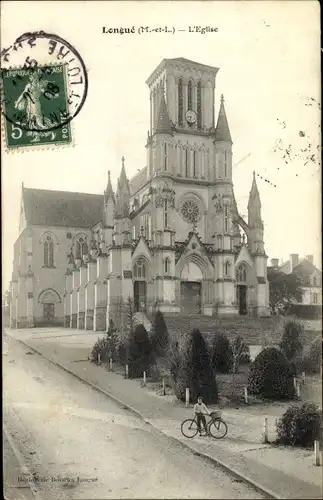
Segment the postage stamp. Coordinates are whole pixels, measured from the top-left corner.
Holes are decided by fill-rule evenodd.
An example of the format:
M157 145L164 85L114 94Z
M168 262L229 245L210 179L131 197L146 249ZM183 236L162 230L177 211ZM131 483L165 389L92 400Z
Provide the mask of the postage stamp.
M5 116L4 124L6 139L7 148L17 148L31 145L68 144L72 142L70 122L65 123L65 119L68 113L68 93L66 69L65 63L51 66L39 66L35 68L19 69L10 69L3 72L3 112ZM52 127L56 124L56 129Z
M88 87L87 73L83 60L77 50L68 42L57 35L40 31L31 33L26 33L17 38L13 44L1 50L1 91L2 125L7 149L12 151L33 146L41 147L71 144L73 139L71 126L70 122L76 117L82 108L86 99Z

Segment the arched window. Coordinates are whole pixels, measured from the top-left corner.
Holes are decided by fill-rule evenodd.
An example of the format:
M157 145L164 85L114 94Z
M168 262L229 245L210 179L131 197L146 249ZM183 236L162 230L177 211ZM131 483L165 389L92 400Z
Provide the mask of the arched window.
M228 174L227 158L227 152L225 149L224 154L224 177L227 178Z
M180 78L178 84L178 124L181 125L183 124L183 82L182 78Z
M88 254L88 245L83 237L79 237L77 241L76 242L76 254L75 252L76 258L82 258L83 256Z
M167 171L168 165L168 150L167 143L165 143L164 146L164 170Z
M187 148L185 150L185 176L188 177L189 175L189 152Z
M223 240L222 242L222 237L223 236L219 235L217 237L217 248L218 250L222 250L222 246Z
M164 201L164 227L167 228L168 226L168 201L166 198Z
M228 207L225 203L224 208L224 229L225 233L227 233L229 229L228 212Z
M164 263L164 272L166 275L170 274L170 267L171 263L169 258L167 257L166 256Z
M192 82L191 79L188 83L188 92L187 97L188 101L187 102L187 106L188 110L191 110L192 108Z
M201 83L199 80L197 87L197 124L198 128L201 128L202 120L202 108Z
M44 242L44 266L47 267L53 267L54 265L54 245L53 240L51 236L47 236L45 241Z
M230 272L229 273L230 269L230 265L229 261L226 261L225 264L224 273L225 271L225 276L229 276Z
M317 284L317 280L315 275L313 278L313 286L316 286Z
M146 266L146 265L145 261L141 258L139 258L136 262L134 268L134 278L137 279L144 279L147 277Z
M196 159L197 155L195 149L193 152L193 177L197 177L197 164Z

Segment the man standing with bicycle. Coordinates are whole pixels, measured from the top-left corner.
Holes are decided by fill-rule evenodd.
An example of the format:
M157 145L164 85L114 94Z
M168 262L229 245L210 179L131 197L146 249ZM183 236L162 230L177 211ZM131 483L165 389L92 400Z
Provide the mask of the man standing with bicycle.
M206 435L207 433L207 429L206 420L204 415L205 413L209 415L210 415L210 412L204 403L201 396L199 396L197 402L194 407L194 412L196 416L196 418L199 434L202 435L201 425L201 421L202 422Z

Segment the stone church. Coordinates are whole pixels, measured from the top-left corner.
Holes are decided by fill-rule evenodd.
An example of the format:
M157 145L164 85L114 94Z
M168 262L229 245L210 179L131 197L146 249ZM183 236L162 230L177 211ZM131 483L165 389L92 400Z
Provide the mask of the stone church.
M98 195L22 188L19 238L15 244L12 282L11 327L64 324L68 327L104 331L110 318L114 318L130 296L137 311L150 313L156 307L167 314L240 315L269 316L269 294L267 278L267 257L264 247L264 226L261 217L261 203L254 173L248 204L248 223L239 214L232 184L232 140L222 95L218 117L215 122L215 84L218 68L181 58L163 60L147 80L150 96L150 124L146 142L147 164L131 179L127 178L125 159L123 159L115 193L109 176L104 195Z

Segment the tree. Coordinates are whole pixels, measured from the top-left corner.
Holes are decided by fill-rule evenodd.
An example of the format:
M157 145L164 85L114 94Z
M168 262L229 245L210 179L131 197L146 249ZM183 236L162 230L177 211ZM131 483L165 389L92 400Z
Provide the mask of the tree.
M304 357L303 364L303 368L309 373L320 373L320 369L322 365L322 336L320 335L314 339L310 345L307 353Z
M162 312L158 310L155 314L152 327L152 335L151 337L152 347L156 354L156 355L163 356L168 346L169 341L169 337L167 327Z
M249 347L240 336L236 336L231 344L231 351L232 359L230 365L231 365L232 383L232 396L235 397L237 393L236 378L236 374L238 373L240 365L243 364L250 363L250 352Z
M232 348L229 340L225 334L220 334L215 336L212 348L212 365L216 372L225 373L229 373L231 369L232 365L233 357L232 352Z
M290 366L286 358L282 352L275 348L266 348L258 354L251 366L248 384L250 393L253 394L259 395L265 398L277 400L282 399L293 399L295 392L293 382L293 374Z
M132 336L134 329L134 322L133 318L134 312L134 305L133 301L129 295L125 303L122 297L120 297L115 301L114 308L114 312L115 326L117 331L116 334L118 346L118 358L121 363L127 363L128 355L128 351L130 340Z
M279 345L280 348L286 357L288 361L293 361L297 357L301 355L303 348L303 342L302 338L304 330L303 326L298 320L291 319L284 324L284 328L282 338Z
M151 345L147 331L143 325L139 324L135 328L130 341L128 353L129 377L131 378L142 377L145 370L148 373L151 363Z
M181 400L185 401L185 392L186 388L190 388L190 393L191 401L195 401L199 395L203 397L205 403L217 402L218 398L218 393L215 375L211 362L207 346L201 332L195 328L187 338L181 353L181 360L177 374L176 381L173 380L175 389L176 396Z
M300 301L302 297L301 281L299 277L293 273L289 274L286 274L278 270L272 269L268 269L267 277L269 284L269 298L271 310L275 314L281 310L285 310L287 306Z
M10 306L12 294L11 290L11 286L9 286L9 287L5 292L3 298L3 314L9 316L10 312Z
M241 364L245 363L245 364L250 362L250 352L249 347L240 336L236 336L231 344L232 359L231 366L231 371L234 375L237 373Z

